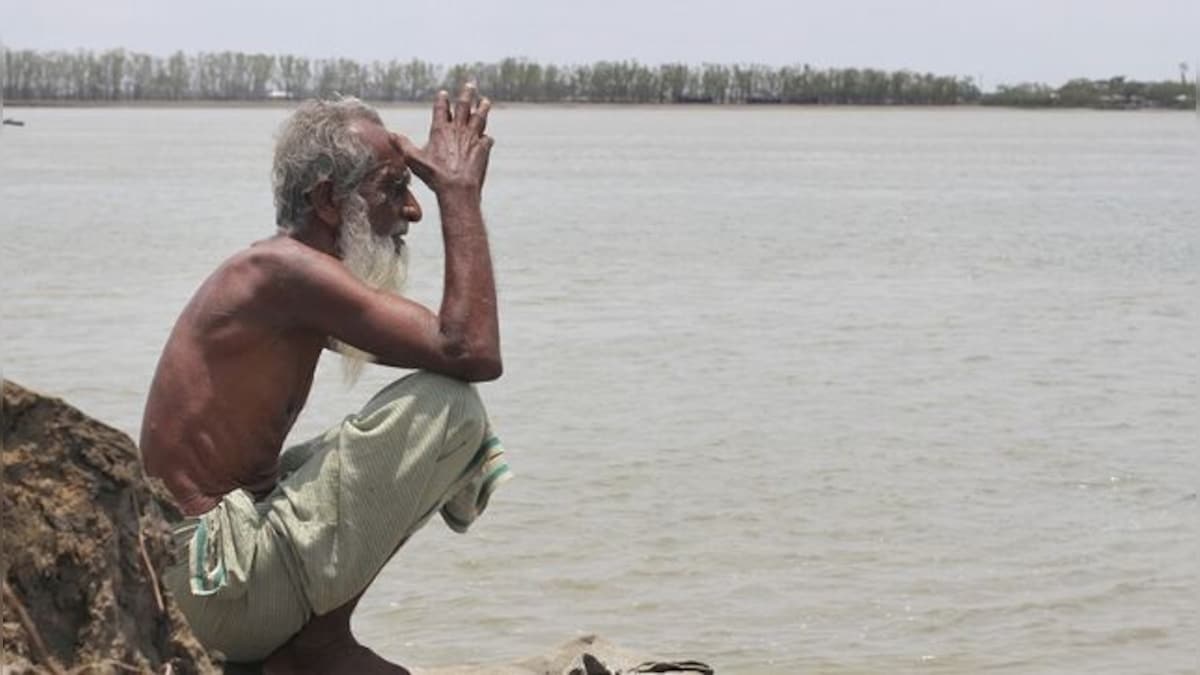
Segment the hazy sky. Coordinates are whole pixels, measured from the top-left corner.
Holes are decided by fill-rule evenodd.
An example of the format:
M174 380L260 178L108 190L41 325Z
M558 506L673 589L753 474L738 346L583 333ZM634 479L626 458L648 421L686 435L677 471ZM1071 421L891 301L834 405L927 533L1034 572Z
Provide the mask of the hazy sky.
M417 57L442 64L517 56L564 64L629 58L656 65L667 61L783 64L808 63L818 66L902 68L981 77L987 89L1000 82L1035 80L1056 84L1074 76L1105 77L1118 74L1147 79L1177 78L1179 61L1200 61L1200 0L823 0L738 0L714 1L608 0L602 3L559 0L394 0L385 3L345 0L0 0L0 39L10 48L63 49L120 47L163 55L178 49L189 51L239 50L367 60Z

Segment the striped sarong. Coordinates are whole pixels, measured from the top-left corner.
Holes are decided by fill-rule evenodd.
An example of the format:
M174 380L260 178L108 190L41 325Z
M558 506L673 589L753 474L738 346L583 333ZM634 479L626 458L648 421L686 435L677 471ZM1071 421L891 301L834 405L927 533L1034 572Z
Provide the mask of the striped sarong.
M281 456L281 479L272 493L258 501L242 489L230 493L211 511L175 525L178 562L162 576L201 642L233 661L260 661L298 632L312 616L328 613L360 594L406 539L438 512L453 531L464 532L486 507L491 493L511 476L499 441L492 433L481 401L473 385L421 371L392 383L375 395L357 415L351 415L319 437L287 449Z

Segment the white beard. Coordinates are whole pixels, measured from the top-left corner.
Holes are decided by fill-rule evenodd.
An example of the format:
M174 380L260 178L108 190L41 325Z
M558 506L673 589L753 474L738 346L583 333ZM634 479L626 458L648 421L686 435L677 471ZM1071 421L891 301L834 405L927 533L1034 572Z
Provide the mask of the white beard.
M352 193L341 210L342 227L337 244L343 263L354 276L373 289L402 294L407 278L408 256L408 244L390 237L377 235L372 228L368 218L366 200ZM342 357L343 376L347 386L352 386L359 378L366 363L376 361L374 355L333 338L332 346Z

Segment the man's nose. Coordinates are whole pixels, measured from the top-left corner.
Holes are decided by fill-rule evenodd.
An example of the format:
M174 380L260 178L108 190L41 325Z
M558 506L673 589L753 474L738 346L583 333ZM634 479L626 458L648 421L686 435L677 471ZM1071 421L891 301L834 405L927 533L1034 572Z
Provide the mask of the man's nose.
M401 210L402 215L407 222L414 223L420 221L423 215L422 210L419 204L411 190L406 189Z

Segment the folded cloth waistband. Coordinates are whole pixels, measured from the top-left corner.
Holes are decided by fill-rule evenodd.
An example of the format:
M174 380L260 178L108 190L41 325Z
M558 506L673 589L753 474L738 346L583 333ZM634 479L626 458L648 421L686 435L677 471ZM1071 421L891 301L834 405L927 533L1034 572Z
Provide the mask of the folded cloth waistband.
M220 518L206 520L204 514L197 517L186 517L172 526L172 541L174 557L177 564L182 564L187 568L190 587L193 594L200 596L210 595L220 590L225 584L227 573L223 556L221 552L221 531Z
M186 558L188 545L195 531L201 522L199 517L187 516L171 523L171 532L174 550L177 553L176 560L183 560Z

